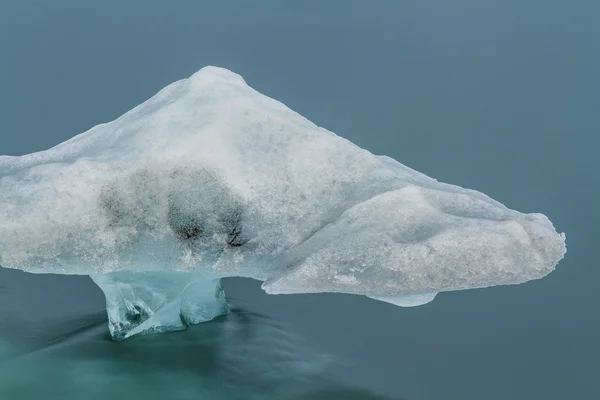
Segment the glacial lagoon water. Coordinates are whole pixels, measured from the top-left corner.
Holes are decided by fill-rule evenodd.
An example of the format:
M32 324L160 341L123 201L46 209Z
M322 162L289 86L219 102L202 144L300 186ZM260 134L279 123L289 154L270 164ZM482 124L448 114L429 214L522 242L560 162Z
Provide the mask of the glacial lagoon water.
M331 355L313 348L289 326L280 323L239 299L231 299L231 311L209 323L195 325L181 332L132 338L122 342L115 342L109 336L106 311L71 310L60 316L39 306L40 297L31 299L29 313L25 315L3 308L2 329L0 336L0 399L84 399L128 398L156 400L171 399L327 399L336 398L384 400L388 397L338 382L328 372L333 365L340 362ZM30 282L21 285L21 289L34 289L37 276L29 276ZM4 293L3 301L9 300L10 293Z

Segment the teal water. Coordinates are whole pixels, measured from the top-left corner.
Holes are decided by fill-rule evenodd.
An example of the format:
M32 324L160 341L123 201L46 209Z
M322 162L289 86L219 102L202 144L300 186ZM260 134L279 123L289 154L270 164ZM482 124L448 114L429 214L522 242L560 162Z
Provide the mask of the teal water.
M600 309L600 250L600 179L600 118L600 2L588 0L327 1L227 1L215 3L187 0L166 2L148 1L9 0L0 2L0 154L19 155L51 147L95 125L116 118L168 84L210 64L231 68L258 90L281 101L304 116L375 153L386 154L437 179L482 191L517 211L546 213L560 231L566 232L568 253L555 272L542 280L516 286L440 294L431 304L407 310L350 295L266 296L252 280L228 280L223 286L240 311L214 323L183 333L114 344L106 340L101 294L86 277L32 276L0 269L0 399L94 399L108 393L115 398L189 398L251 396L270 398L388 398L469 400L600 399Z
M335 382L327 372L336 361L328 354L315 351L299 336L283 325L242 305L233 298L230 313L211 322L194 326L185 331L168 334L138 337L122 342L111 341L107 326L107 317L104 311L92 313L50 318L39 314L34 322L30 316L13 315L5 310L0 335L0 399L86 399L127 398L156 400L171 399L327 399L336 398L384 400L389 398L368 391Z

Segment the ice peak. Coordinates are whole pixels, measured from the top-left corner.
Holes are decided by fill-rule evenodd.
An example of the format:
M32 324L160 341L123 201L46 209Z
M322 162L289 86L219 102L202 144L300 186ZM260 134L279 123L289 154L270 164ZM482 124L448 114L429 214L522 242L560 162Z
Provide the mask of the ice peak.
M246 82L240 75L235 73L228 69L215 66L206 66L195 72L188 80L197 84L216 84L221 83L234 84L247 86Z

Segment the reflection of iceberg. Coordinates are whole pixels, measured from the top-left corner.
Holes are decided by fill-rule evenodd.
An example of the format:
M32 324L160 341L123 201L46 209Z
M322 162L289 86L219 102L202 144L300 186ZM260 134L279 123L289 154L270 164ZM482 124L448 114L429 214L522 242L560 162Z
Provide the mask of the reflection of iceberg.
M91 275L106 294L113 336L119 338L138 333L181 329L189 323L206 321L227 310L218 279L229 276L250 277L264 281L263 288L271 294L329 292L360 294L399 305L416 305L431 301L437 292L525 282L548 275L565 253L564 235L557 234L549 220L541 214L523 214L509 209L481 193L438 182L387 157L375 156L298 115L280 103L251 89L240 76L224 69L207 67L185 80L174 83L113 122L98 126L49 150L20 157L0 157L0 251L4 266L35 272Z

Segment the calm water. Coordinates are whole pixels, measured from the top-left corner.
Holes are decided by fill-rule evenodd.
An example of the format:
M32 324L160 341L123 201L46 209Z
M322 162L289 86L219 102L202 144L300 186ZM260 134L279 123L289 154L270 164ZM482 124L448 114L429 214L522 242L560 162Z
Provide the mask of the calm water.
M101 292L85 277L37 276L0 269L0 399L190 398L393 399L600 399L600 290L600 211L600 134L600 2L555 0L353 1L255 2L145 1L9 0L0 2L0 154L18 155L48 148L96 124L112 120L169 84L211 63L239 72L252 87L281 101L308 118L375 153L386 154L437 179L480 190L519 211L545 213L567 237L568 255L548 278L522 285L441 294L427 306L405 309L346 295L266 296L255 281L232 279L223 284L235 310L229 316L182 333L136 339L117 344L108 341Z
M231 313L208 324L197 325L186 331L167 335L141 337L122 343L115 343L110 339L105 311L51 319L41 315L41 320L30 322L25 318L4 316L0 347L0 399L103 399L107 398L174 399L322 399L339 398L384 400L389 398L358 388L349 387L333 381L327 372L335 362L328 354L311 349L304 341L270 318L255 312L233 299Z

